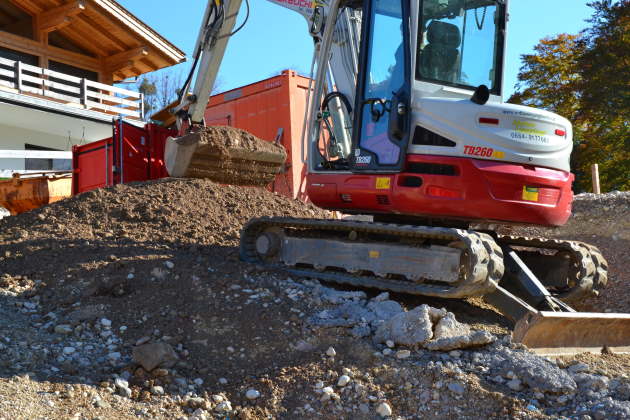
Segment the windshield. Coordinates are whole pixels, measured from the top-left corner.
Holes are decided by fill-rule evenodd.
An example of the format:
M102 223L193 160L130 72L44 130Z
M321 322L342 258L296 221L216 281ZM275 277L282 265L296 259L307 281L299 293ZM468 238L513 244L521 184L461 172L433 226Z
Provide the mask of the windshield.
M473 89L482 84L488 86L493 94L500 95L503 34L503 7L495 0L424 0L421 12L418 39L418 58L416 72L417 79L431 81Z

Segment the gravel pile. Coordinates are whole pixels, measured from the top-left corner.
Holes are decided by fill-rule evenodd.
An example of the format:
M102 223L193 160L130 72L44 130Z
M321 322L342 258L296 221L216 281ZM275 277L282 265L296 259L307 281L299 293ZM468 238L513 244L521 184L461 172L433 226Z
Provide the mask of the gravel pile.
M325 212L261 190L221 186L203 181L168 180L142 185L129 185L85 194L39 210L0 221L0 419L219 419L356 419L479 418L530 419L542 418L619 419L630 417L630 357L613 355L546 360L512 343L505 333L505 321L487 308L467 302L396 296L369 291L337 290L309 279L293 279L282 273L238 262L238 231L249 218L266 215L290 215L298 217L328 217ZM453 328L449 338L482 334L488 341L436 352L428 349L448 325ZM405 335L392 334L407 324L425 326L426 338L415 342L404 341Z
M599 298L590 299L576 309L603 312L615 312L630 313L630 192L613 192L605 194L580 194L575 197L572 216L564 227L552 229L545 229L529 227L516 229L518 233L531 236L537 235L562 239L582 241L597 246L602 252L608 262L609 274L608 286L603 290Z

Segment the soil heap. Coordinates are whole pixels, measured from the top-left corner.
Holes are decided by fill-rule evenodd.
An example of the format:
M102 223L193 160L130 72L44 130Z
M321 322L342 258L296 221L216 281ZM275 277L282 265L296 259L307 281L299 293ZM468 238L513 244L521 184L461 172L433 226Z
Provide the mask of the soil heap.
M630 416L630 359L622 355L588 356L556 361L543 360L509 341L506 321L489 308L464 302L382 294L370 291L339 291L308 279L293 279L284 274L241 263L238 259L239 228L250 218L259 216L330 217L327 212L262 190L220 185L208 181L172 179L94 191L0 222L0 418L153 419L356 419L479 418L530 419L569 416L615 419ZM391 339L375 340L370 334L390 311L396 318L424 304L445 308L461 318L498 336L490 345L441 353L421 347L407 347ZM348 310L361 315L352 325L341 326ZM369 316L371 329L360 328Z

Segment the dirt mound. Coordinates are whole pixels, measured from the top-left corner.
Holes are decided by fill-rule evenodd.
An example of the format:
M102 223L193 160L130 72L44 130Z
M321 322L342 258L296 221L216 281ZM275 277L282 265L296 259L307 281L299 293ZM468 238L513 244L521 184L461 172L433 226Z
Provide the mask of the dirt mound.
M604 363L607 377L595 376L595 368L568 363L563 367L532 355L502 335L491 346L442 353L377 342L348 333L348 328L315 328L311 319L326 319L341 307L389 307L395 304L365 292L339 292L307 279L293 280L285 274L242 263L238 260L238 231L249 218L268 215L327 218L327 212L257 189L218 185L205 180L170 180L93 191L36 211L0 221L0 412L9 418L36 418L67 419L70 413L112 419L152 418L329 419L374 419L391 412L394 418L556 418L582 412L603 418L623 418L630 410L630 383L624 377L627 358ZM495 323L493 312L458 301L396 296L402 308L408 311L423 303L454 308L459 319L465 305L464 321ZM147 373L132 360L134 350L146 342L166 347L178 360Z
M567 224L559 228L549 229L530 227L516 228L516 233L532 236L543 236L569 240L575 240L593 244L601 250L608 263L609 269L609 277L608 284L599 297L590 299L578 308L585 310L607 312L621 312L630 313L630 192L613 192L605 194L581 194L576 196L573 204L572 215Z
M243 224L251 218L265 216L327 217L329 213L312 206L256 188L242 188L226 185L221 185L205 180L184 180L167 179L154 182L119 185L114 188L95 190L17 217L8 218L1 223L0 241L11 242L42 238L72 241L81 240L107 240L158 243L235 246L238 242L239 232Z

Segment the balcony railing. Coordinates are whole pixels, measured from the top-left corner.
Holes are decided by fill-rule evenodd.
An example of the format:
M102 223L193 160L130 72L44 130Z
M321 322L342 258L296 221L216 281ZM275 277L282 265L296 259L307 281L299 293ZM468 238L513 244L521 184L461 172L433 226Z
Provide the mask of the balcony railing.
M143 95L137 92L112 86L34 66L0 57L0 86L7 87L21 93L48 98L73 106L83 107L85 109L95 110L112 115L123 115L128 117L140 119L144 118Z

